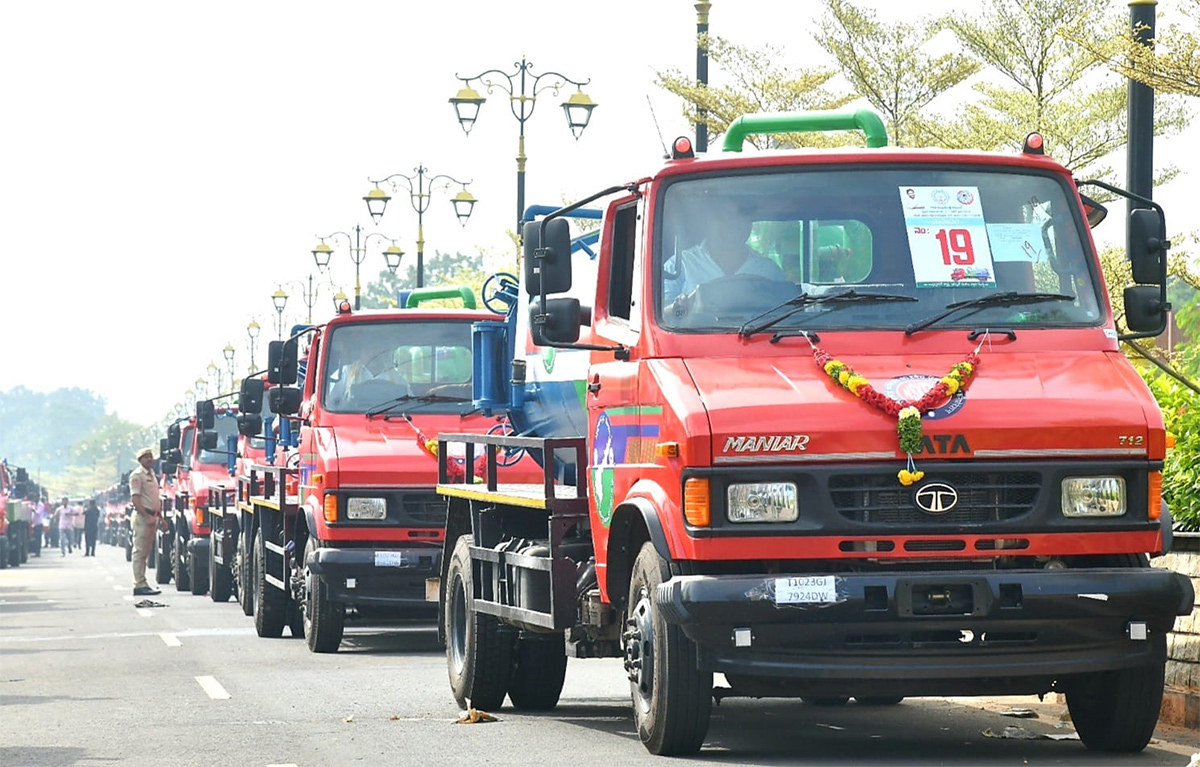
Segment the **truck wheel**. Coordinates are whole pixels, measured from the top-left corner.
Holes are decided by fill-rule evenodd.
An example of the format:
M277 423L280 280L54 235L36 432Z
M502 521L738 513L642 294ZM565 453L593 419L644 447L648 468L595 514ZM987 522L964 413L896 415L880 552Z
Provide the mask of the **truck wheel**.
M460 708L497 709L502 706L511 681L514 644L511 632L494 616L478 613L474 609L473 571L469 550L473 536L465 534L457 540L448 566L446 596L445 625L447 663L452 692Z
M254 559L255 571L256 610L254 615L256 632L259 637L278 638L282 636L287 616L287 594L266 581L265 564L265 534L260 533L257 537L257 546Z
M212 601L220 603L228 601L232 594L232 574L229 565L221 565L216 562L215 554L216 550L215 546L220 544L215 541L211 541L208 560L209 582L209 594Z
M187 591L191 589L191 581L188 563L185 558L184 544L177 533L173 538L171 562L177 591Z
M155 579L158 584L165 584L171 581L172 575L172 566L171 557L168 552L164 550L166 544L162 540L156 538L155 543L151 550L148 565L154 567L155 573Z
M253 617L255 610L255 591L256 585L254 581L256 570L254 562L254 554L256 546L256 537L251 529L248 535L239 539L239 548L236 558L238 600L244 615Z
M508 694L513 706L518 710L545 711L554 709L559 699L565 678L567 663L563 636L559 634L545 635L527 633L517 641L513 674L509 685Z
M9 567L8 543L6 535L0 535L0 570Z
M875 696L861 697L855 696L855 700L858 705L867 706L892 706L897 705L904 700L904 696Z
M1068 709L1077 732L1086 748L1094 751L1124 753L1140 752L1147 746L1157 723L1163 694L1165 661L1143 666L1088 674L1079 683L1068 688L1066 694Z
M207 593L208 587L207 559L201 560L197 557L196 553L194 549L188 559L188 577L190 584L192 594L198 596L202 596Z
M652 753L659 755L682 755L695 753L701 748L709 725L712 695L712 673L698 671L697 649L678 626L668 625L653 605L653 595L657 586L670 577L669 568L650 542L645 542L633 564L625 619L625 667L630 679L635 723L644 746Z
M127 562L131 562L132 558L132 542L130 537L127 537L124 545L125 553L125 557Z
M319 577L304 567L305 587L305 600L302 607L303 615L303 631L309 650L315 653L333 653L337 651L343 636L345 619L345 604L331 602L328 585ZM307 562L310 554L314 553L318 548L316 539L310 536L304 554L304 561Z
M808 705L823 707L837 707L846 705L849 700L849 696L828 696L826 697L802 697L801 700Z

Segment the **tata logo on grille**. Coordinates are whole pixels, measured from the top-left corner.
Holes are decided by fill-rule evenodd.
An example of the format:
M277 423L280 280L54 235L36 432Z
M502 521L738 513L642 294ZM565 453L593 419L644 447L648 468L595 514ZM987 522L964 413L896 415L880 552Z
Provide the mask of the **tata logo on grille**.
M915 493L914 500L920 509L931 514L940 514L948 512L954 508L958 500L958 494L956 490L948 485L940 483L930 483L920 487Z

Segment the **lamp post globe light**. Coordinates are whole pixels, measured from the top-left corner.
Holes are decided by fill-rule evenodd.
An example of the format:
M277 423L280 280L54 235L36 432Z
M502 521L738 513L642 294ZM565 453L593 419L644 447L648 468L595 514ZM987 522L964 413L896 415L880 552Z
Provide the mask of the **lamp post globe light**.
M283 326L282 315L288 299L288 295L280 285L272 296L272 300L277 316L277 338L282 341L283 335Z
M211 362L207 365L208 380L211 381L215 376L216 382L216 391L217 395L221 395L222 385L221 371L215 363Z
M423 260L424 247L423 218L434 192L446 188L451 184L461 185L462 189L451 201L461 225L466 225L477 199L466 189L471 181L464 182L445 174L428 175L428 170L422 163L412 170L414 175L395 173L378 180L368 179L375 186L363 199L374 222L378 224L391 197L381 188L380 184L389 184L394 192L398 194L404 189L408 192L411 204L418 217L417 244L416 288L424 287Z
M337 231L318 238L320 242L311 251L318 269L324 270L328 267L334 251L324 240L328 239L333 240L338 237L344 237L347 242L351 259L355 266L355 311L361 309L361 293L360 268L367 255L367 248L371 239L376 237L390 241L391 246L383 251L387 266L394 274L403 253L396 245L396 239L378 232L373 232L363 236L361 226L357 225L353 228L354 236L342 231Z
M259 325L255 320L251 320L247 327L247 333L249 340L249 353L250 351L249 371L251 374L255 372L255 361L256 341L261 329Z
M202 377L195 380L195 393L189 390L188 394L193 394L192 399L188 406L189 410L194 410L194 406L197 396L200 396L201 392L203 393L203 398L207 398L207 394L208 382Z
M340 313L342 305L348 301L348 297L343 291L339 290L333 297L334 309L335 313Z
M314 282L314 276L311 272L307 278L307 286L302 282L295 280L285 282L281 286L291 286L298 290L301 298L307 310L306 324L311 325L313 321L313 309L317 301L318 296L322 288L334 289L332 282ZM385 250L385 261L389 261L389 269L391 259ZM399 252L394 243L388 250L394 249ZM396 262L397 267L399 263L398 256Z
M235 374L234 365L235 349L231 343L227 343L226 347L223 350L223 355L227 363L230 387L232 388Z
M577 81L553 70L537 74L532 71L532 64L522 57L521 61L514 63L516 70L510 73L497 69L489 69L471 77L456 76L464 85L450 101L454 107L458 121L468 136L486 99L470 86L477 81L490 95L497 87L509 95L510 108L519 125L519 136L517 162L517 231L519 236L524 207L525 167L525 123L532 116L539 93L550 90L556 95L569 84L576 86L577 91L561 104L574 137L578 139L589 123L592 112L597 106L581 89L591 80Z

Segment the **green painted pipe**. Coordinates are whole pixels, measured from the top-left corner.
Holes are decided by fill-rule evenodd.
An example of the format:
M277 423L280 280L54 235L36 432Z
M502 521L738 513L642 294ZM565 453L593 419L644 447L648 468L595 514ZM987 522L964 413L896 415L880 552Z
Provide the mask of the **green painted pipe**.
M465 309L476 309L476 302L473 292L467 287L461 286L452 288L421 288L411 291L406 299L405 308L414 308L423 302L441 299L448 299L461 298Z
M859 129L865 133L867 146L873 148L888 146L887 133L881 118L871 110L862 109L852 112L824 111L744 115L733 121L724 135L723 152L741 152L746 137L751 135L783 133L816 132Z

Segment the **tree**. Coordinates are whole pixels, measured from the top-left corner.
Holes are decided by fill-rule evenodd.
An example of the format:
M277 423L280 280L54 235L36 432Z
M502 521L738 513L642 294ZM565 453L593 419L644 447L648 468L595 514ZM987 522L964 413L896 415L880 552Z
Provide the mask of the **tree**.
M987 67L986 72L1000 76L1000 82L982 81L974 86L982 100L965 105L961 116L923 125L937 144L948 148L978 148L988 150L1021 146L1027 133L1036 131L1044 136L1054 158L1072 170L1091 177L1111 177L1114 171L1103 161L1127 143L1126 85L1106 72L1095 55L1067 40L1064 33L1095 5L1091 0L1062 0L1053 4L1030 0L985 0L978 19L950 14L942 22ZM1187 113L1178 100L1160 99L1156 107L1155 135L1176 134L1186 123ZM1115 15L1094 13L1094 23L1115 24ZM1155 182L1162 184L1176 173L1175 168L1167 168Z
M478 296L480 288L491 273L484 270L482 256L474 256L458 253L454 255L438 252L424 262L426 287L468 286ZM364 308L397 307L397 297L400 291L411 290L416 281L415 265L410 265L402 275L394 275L386 270L380 272L376 279L367 284L362 301ZM453 300L429 304L433 306L443 305L450 306L459 303Z
M976 73L982 66L976 61L960 53L927 54L929 43L941 30L940 23L923 19L914 23L898 22L884 24L877 21L874 12L856 7L846 0L824 0L825 9L815 41L839 62L842 72L856 91L881 113L890 127L893 143L900 145L909 143L910 123L921 120L923 109L935 98Z
M789 70L775 63L784 59L782 51L774 47L756 45L753 49L715 36L702 35L699 44L708 48L710 63L729 81L728 85L700 85L676 68L656 73L656 84L684 100L683 115L691 122L704 121L713 140L725 133L730 123L742 115L765 112L780 112L837 109L853 100L853 94L832 91L826 86L837 73L836 69ZM809 133L747 137L747 142L761 149L785 146L842 146L852 140L852 134L833 135Z
M1180 0L1184 16L1190 20L1190 24L1172 23L1157 33L1152 49L1135 40L1131 29L1126 28L1114 33L1097 37L1091 14L1081 18L1079 24L1063 32L1064 36L1103 62L1119 75L1142 82L1160 92L1194 96L1200 96L1200 33L1196 32L1200 24L1200 0Z

